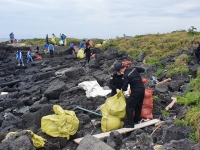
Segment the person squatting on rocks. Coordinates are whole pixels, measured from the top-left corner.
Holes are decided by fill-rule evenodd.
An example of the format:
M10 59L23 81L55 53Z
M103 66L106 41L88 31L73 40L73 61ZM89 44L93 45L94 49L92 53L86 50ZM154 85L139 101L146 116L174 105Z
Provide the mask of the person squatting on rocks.
M84 52L86 55L86 61L89 63L91 55L91 52L89 43L86 43L86 47L84 51Z
M12 33L14 32L10 33L10 35L9 35L11 43L13 43L14 39L14 34Z
M44 52L45 54L49 52L49 45L46 43L44 46Z
M49 45L50 57L53 57L54 46L51 44Z
M200 42L195 52L195 53L197 59L197 63L200 64Z
M32 55L31 51L28 51L27 54L27 62L28 64L30 60L31 61L33 62Z
M19 49L16 53L16 58L18 61L18 66L20 66L20 61L22 64L23 67L24 65L23 58L22 54L20 50Z
M35 51L35 53L39 54L39 46L38 46L34 49Z
M84 48L85 40L83 39L84 40L80 42L79 46L79 50L82 48Z
M68 54L72 54L70 55L75 54L74 43L70 43L70 48L68 52Z
M126 102L126 109L127 121L125 121L125 128L134 128L134 123L136 123L140 121L141 120L140 118L143 102L145 92L145 88L140 75L139 73L141 73L145 72L145 69L141 67L133 67L127 68L125 67L121 64L117 64L116 67L117 68L120 70L121 74L124 74L124 78L123 83L122 90L125 91L127 90L128 84L130 84L131 93Z
M46 36L46 43L49 44L48 39L48 33Z
M118 65L114 67L116 68L114 69L118 72L115 72L115 73L111 75L110 80L110 87L112 91L111 94L111 96L114 96L118 91L119 90L122 88L123 82L123 78L124 80L123 75L120 71L120 66Z

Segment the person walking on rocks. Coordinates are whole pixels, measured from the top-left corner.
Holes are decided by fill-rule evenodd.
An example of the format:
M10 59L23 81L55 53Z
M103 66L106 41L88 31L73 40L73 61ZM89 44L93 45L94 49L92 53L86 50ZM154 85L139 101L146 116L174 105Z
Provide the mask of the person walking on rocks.
M46 36L46 43L49 44L48 39L48 33Z
M9 35L11 43L13 43L14 39L14 34L12 33L14 32L10 33L10 35Z
M49 45L50 57L53 57L54 46L51 44Z
M145 72L145 69L141 67L131 67L127 68L125 67L121 64L117 64L116 66L124 76L123 84L122 89L125 92L127 89L129 83L130 85L131 93L127 100L126 105L126 109L127 121L125 121L125 128L134 128L134 123L136 123L140 121L140 117L142 108L145 91L145 88L140 75L139 73L141 73Z
M115 73L111 75L110 80L110 87L112 91L111 94L111 96L113 96L118 92L116 91L121 90L123 83L123 78L124 80L123 75L120 71L121 67L122 66L117 65L119 66L115 66L115 70L118 72L115 72Z
M84 51L84 52L86 55L86 61L89 63L91 55L91 52L89 42L87 45L86 43L86 47Z
M33 62L32 55L31 51L28 51L27 54L27 62L28 64L30 60L31 61Z
M20 66L20 61L22 64L23 67L24 65L23 58L22 54L20 50L19 49L16 53L16 58L18 61L18 66Z

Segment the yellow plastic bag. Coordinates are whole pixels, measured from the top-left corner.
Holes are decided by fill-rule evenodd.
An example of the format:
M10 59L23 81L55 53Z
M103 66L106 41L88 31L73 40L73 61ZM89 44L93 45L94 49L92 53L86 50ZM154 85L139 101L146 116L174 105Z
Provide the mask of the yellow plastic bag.
M123 124L122 119L124 119L126 115L126 103L124 95L122 91L121 91L114 95L114 96L107 99L105 103L101 106L101 112L103 116L101 120L101 128L103 132L105 132L118 129L122 127L123 127L124 122Z
M124 124L123 121L122 122L119 118L111 116L107 115L109 116L103 116L101 120L101 128L103 132L105 132L118 129L123 127Z
M19 45L21 46L22 47L23 47L27 44L23 43Z
M46 139L42 138L42 137L35 134L30 130L26 130L24 131L30 132L32 136L32 140L34 147L39 148L40 148L44 147ZM10 132L6 135L5 140L8 139L9 139L10 136L15 135L21 132Z
M85 58L84 49L83 48L79 50L77 54L77 58L81 59Z
M55 46L56 42L56 41L54 36L52 36L51 41Z
M26 130L31 133L32 137L32 139L33 143L36 148L40 148L44 147L45 142L46 140L40 136L39 136L35 134L30 130Z
M104 105L101 106L101 110L104 110L105 108L105 110L109 115L117 117L121 119L125 118L126 112L126 101L124 95L122 91L119 92L113 96L108 98L107 99Z
M65 47L67 44L67 39L65 39L64 44Z
M56 114L45 116L43 117L41 121L41 125L42 131L49 135L53 137L66 137L68 140L70 137L70 135L74 135L77 131L79 126L79 121L77 117L76 116L74 111L63 110L59 105L55 105L54 104L53 109L55 113Z
M95 48L100 48L101 46L101 44L97 44L96 43Z

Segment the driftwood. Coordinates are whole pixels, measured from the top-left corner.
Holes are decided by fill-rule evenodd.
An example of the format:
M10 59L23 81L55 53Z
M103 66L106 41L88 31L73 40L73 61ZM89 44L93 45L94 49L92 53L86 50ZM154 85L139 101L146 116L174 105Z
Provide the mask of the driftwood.
M177 98L173 97L171 97L172 101L172 102L164 109L168 111L169 109L173 107L173 105L177 102Z
M153 125L161 121L158 119L154 119L152 120L138 124L136 124L134 128L122 128L115 131L117 131L121 134L125 134L125 133L133 131L137 129L143 128L147 126ZM94 135L93 136L99 139L103 139L102 138L110 136L110 133L111 131L107 132L106 132ZM84 138L76 138L78 139L74 139L73 141L78 144L80 143L80 141Z
M163 125L161 124L155 128L151 134L151 137L158 129L159 128Z
M157 85L165 83L171 81L171 78L167 78L169 79L166 79L156 84Z

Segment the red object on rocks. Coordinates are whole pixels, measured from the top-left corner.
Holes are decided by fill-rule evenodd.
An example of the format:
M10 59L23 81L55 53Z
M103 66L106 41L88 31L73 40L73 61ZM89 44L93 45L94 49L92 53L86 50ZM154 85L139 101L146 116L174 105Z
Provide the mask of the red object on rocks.
M143 78L142 81L143 83L147 83L145 82L149 81L145 78Z
M153 113L152 115L153 107L153 90L150 88L146 88L145 91L145 97L144 97L142 109L141 114L141 118L144 119L153 119Z
M38 55L35 55L35 59L38 60L42 60L42 56Z
M133 64L132 63L131 61L125 61L121 63L123 64L123 66L129 67Z

